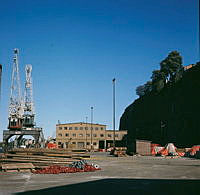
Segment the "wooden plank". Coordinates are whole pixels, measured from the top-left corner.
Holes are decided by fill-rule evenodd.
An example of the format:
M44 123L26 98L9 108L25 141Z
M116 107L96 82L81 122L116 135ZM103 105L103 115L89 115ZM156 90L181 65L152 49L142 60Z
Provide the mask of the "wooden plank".
M70 153L66 154L62 153L20 153L16 152L18 153L6 153L6 155L27 155L42 156L52 156L56 157L71 158L72 156L85 157L91 156L87 154L82 154Z
M4 171L13 173L14 172L18 172L18 170L16 169L14 170L4 170Z
M19 169L33 169L36 167L31 163L16 163L14 164L3 164L2 166L2 170L6 170Z
M56 154L46 153L42 155L47 156L61 157L69 158L76 157L83 157L88 158L91 156L89 155L81 155L73 154L69 155L63 154Z
M35 169L20 169L17 171L22 172L30 172Z
M7 151L10 153L20 153L18 152L23 153L51 153L64 154L62 153L67 154L75 153L78 154L85 154L86 152L87 151L73 150L73 151L69 149L53 149L37 148L17 148L19 149L14 149Z
M78 160L79 159L59 159L57 158L47 159L43 157L39 158L29 158L23 157L25 158L21 157L13 157L12 159L29 160L32 161L38 161L36 160L43 161L47 161L56 162L54 161L59 162L70 162Z
M71 158L71 155L67 154L63 154L49 153L44 153L43 156L49 156L56 157L60 157Z
M5 154L5 157L10 158L19 158L34 159L32 158L37 159L42 159L57 160L62 160L67 161L73 159L71 158L66 158L58 157L50 156L36 155L23 155L19 154L21 155L17 154Z
M90 155L78 155L75 154L71 156L73 157L77 157L86 158L90 158Z
M59 159L58 158L60 159L79 158L79 159L84 158L90 158L90 155L79 155L73 154L75 155L69 155L71 156L64 154L51 154L47 153L43 155L39 155L23 154L10 154L6 153L5 155L7 158L18 157L22 157L22 156L27 158L31 157L30 158L34 157L32 158L39 158L43 157L51 159L55 158Z
M34 160L24 159L26 160L22 159L0 159L0 162L17 162L26 163L24 162L36 163L51 164L72 164L70 163L74 161L75 160L63 162L53 161L46 161L38 160Z

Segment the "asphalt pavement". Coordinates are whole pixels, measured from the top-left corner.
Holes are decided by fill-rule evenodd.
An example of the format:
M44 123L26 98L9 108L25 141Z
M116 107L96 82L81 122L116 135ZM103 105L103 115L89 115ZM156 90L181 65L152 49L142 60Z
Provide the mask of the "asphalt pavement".
M17 194L43 194L69 194L73 195L78 194L82 195L111 194L137 195L146 194L171 194L182 195L186 194L190 195L192 194L196 195L200 194L200 160L187 158L171 158L144 156L113 157L106 153L92 153L91 158L87 160L90 163L100 164L101 170L94 172L68 173L62 174L44 174L22 173L10 173L0 172L0 195Z

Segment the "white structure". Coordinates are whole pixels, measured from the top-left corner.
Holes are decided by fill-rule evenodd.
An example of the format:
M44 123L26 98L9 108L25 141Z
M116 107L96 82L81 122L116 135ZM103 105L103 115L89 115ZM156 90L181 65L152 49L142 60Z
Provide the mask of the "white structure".
M11 91L10 97L9 112L9 124L8 128L10 129L14 128L15 129L20 129L22 126L23 107L23 103L21 95L21 88L20 83L19 68L18 57L19 51L18 49L14 49L14 53L13 64L12 72Z
M30 65L26 65L25 69L26 75L25 89L24 94L24 112L23 119L24 117L23 125L26 127L33 127L34 125L34 114L35 116L34 109L33 97L32 84L32 65L28 64Z
M9 144L9 140L12 136L16 136L16 147L20 147L21 140L23 139L23 136L27 135L31 135L34 139L35 147L44 147L44 137L42 128L38 127L36 127L34 120L35 113L34 112L34 108L32 90L32 66L30 65L26 65L25 69L26 75L25 90L24 95L24 100L22 100L21 93L20 83L19 70L18 55L19 51L18 49L14 49L14 60L12 74L11 92L9 110L9 121L8 130L4 130L3 133L3 141L5 145L5 148L7 148Z

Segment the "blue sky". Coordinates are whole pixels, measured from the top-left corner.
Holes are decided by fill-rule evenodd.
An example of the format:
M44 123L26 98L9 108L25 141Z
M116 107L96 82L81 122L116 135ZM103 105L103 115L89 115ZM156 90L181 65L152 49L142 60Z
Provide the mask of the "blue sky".
M177 50L182 54L185 65L198 62L198 0L192 0L108 0L33 0L10 0L6 1L0 0L0 62L3 66L2 85L0 108L0 141L2 137L3 129L7 128L8 109L10 92L13 48L20 48L20 66L21 86L24 87L24 79L25 75L24 68L26 64L33 64L33 91L36 114L36 124L44 128L45 136L55 136L55 125L59 119L61 123L85 121L86 116L90 122L90 107L94 106L94 122L108 125L107 129L112 129L112 79L116 77L116 127L119 127L119 120L126 107L136 99L135 88L150 79L152 71L159 68L159 62L165 58L170 51Z

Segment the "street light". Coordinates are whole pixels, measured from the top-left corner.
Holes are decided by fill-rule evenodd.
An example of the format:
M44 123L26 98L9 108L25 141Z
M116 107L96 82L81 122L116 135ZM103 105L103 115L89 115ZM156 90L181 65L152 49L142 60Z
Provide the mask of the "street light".
M87 121L88 117L86 117L86 128L85 126L86 133L85 131L86 139L86 150L87 148L87 127L88 129L87 125Z
M116 79L115 78L112 80L113 86L113 148L115 151L115 83Z
M92 137L93 139L93 133L92 135L93 129L93 125L92 127L93 119L93 107L91 107L91 151L93 148L93 144L92 141L93 143Z
M200 0L198 1L199 7L199 16L198 14L199 23L198 25L199 27L198 31L199 30L198 36L199 42L198 50L199 48L198 54L199 60L200 62Z

